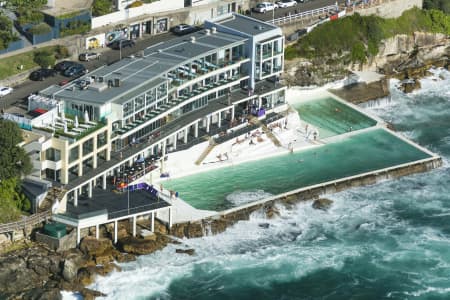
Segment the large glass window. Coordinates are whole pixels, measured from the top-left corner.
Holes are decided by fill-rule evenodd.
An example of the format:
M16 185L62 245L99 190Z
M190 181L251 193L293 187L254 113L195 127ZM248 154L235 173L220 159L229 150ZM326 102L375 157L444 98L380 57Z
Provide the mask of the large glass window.
M163 83L165 84L160 85L157 89L157 98L160 99L166 96L167 94L167 84Z
M156 100L156 90L154 89L149 90L146 94L146 105L148 106Z
M69 152L69 163L73 163L72 162L77 160L79 157L79 147L77 146L72 148L71 148Z
M144 95L141 95L135 98L135 111L137 111L143 108L145 104L145 99Z
M107 132L105 132L107 131L103 132L97 135L97 147L100 147L106 144L107 140L107 135L106 137Z
M123 106L123 113L124 117L128 116L133 113L133 101L130 101L126 103Z
M92 138L84 142L82 148L83 156L85 156L92 152L93 150L93 140Z
M56 162L61 160L60 152L61 151L53 148L50 148L46 150L46 160L48 160Z

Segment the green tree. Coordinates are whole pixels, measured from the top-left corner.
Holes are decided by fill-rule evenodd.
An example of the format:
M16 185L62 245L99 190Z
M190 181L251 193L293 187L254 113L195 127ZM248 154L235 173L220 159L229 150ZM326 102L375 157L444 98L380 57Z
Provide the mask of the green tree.
M0 120L0 180L16 177L20 177L31 173L32 165L29 157L23 148L18 145L22 142L22 134L20 129L16 123L5 120Z
M9 43L17 39L16 35L12 32L12 24L11 20L7 17L3 15L0 15L0 49L5 49L8 47Z
M51 67L55 64L56 60L54 53L52 53L46 50L42 50L40 51L36 51L34 54L34 59L33 57L34 62L43 68L46 68Z
M4 223L9 222L16 220L20 217L20 209L17 203L17 191L18 183L16 177L5 179L0 180L0 223Z

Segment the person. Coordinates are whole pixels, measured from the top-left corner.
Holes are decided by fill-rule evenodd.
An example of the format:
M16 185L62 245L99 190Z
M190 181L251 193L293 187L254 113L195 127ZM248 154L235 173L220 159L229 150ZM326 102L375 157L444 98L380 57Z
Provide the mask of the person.
M224 154L225 159L228 160L229 159L228 154L226 151Z
M315 141L317 138L317 133L316 130L313 134L313 137Z
M254 143L252 138L251 137L249 144L250 145L255 145L255 143Z

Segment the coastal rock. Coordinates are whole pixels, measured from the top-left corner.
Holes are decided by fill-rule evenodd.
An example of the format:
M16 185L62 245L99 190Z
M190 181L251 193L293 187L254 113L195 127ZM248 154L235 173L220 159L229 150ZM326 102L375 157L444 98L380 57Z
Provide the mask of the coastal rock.
M142 239L134 237L126 237L118 240L118 245L123 252L139 255L148 254L154 252L163 248L171 241L168 237L160 234L157 234L156 240L150 240Z
M265 207L265 214L268 219L273 219L275 217L279 216L280 214L279 210L274 206L272 205Z
M312 206L314 209L327 210L330 208L333 202L332 200L325 198L322 198L315 200L312 205Z
M136 260L136 256L130 253L120 253L119 251L119 253L115 258L117 262L122 263L134 261Z
M175 251L176 253L187 254L191 256L195 253L195 249L176 249Z
M80 294L82 295L84 300L93 300L97 297L106 297L107 295L98 291L92 290L93 289L84 288L80 290Z
M77 278L78 271L81 266L85 264L85 260L82 253L78 249L74 249L69 251L66 253L64 262L62 275L65 280L70 282L71 281Z
M400 90L401 90L405 93L410 93L421 88L421 85L419 80L408 80L400 83Z
M268 223L261 223L257 225L260 227L266 229L270 227L270 224Z
M107 250L109 251L113 248L112 243L110 239L102 238L97 239L94 237L88 236L84 238L83 239L80 244L80 250L85 254L92 258L103 255Z

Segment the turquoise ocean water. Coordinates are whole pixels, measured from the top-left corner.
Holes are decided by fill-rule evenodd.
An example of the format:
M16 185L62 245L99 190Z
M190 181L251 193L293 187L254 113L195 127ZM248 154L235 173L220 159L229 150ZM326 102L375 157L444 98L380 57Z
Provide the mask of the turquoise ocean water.
M329 196L335 202L329 211L319 211L311 208L311 203L302 203L289 210L280 207L282 217L267 221L260 213L254 213L249 221L240 222L222 234L184 241L186 247L195 248L195 256L175 254L175 249L184 245L172 245L151 255L139 257L136 262L122 264L122 272L116 272L98 280L91 286L109 295L105 299L334 299L450 299L450 170L448 162L450 155L450 73L442 71L445 80L423 79L422 90L410 95L404 95L393 88L391 102L380 100L379 105L371 109L373 113L393 123L399 132L442 156L444 160L444 167L422 174L418 174L371 186L352 189ZM260 223L269 223L269 228L259 227Z

